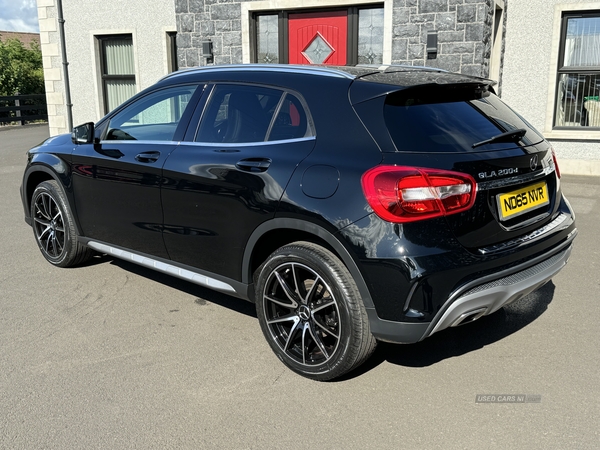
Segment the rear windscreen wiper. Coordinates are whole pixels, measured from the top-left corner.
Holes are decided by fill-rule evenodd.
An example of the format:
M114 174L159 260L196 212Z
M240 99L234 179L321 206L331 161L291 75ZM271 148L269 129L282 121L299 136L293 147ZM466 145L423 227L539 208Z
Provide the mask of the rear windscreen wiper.
M487 144L498 142L516 142L522 138L527 132L527 130L523 128L512 130L497 135L485 140L476 143L471 146L474 148Z

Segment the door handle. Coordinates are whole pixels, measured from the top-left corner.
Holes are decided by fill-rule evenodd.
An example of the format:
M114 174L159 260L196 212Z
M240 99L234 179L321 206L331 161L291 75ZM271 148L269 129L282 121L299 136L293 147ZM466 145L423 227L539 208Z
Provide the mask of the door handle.
M156 151L152 151L148 152L144 152L139 154L135 156L135 160L139 162L146 163L152 163L157 161L160 156L160 152Z
M267 158L246 158L248 159L243 159L239 161L236 165L237 168L241 170L253 172L265 172L269 167L271 163L271 160Z

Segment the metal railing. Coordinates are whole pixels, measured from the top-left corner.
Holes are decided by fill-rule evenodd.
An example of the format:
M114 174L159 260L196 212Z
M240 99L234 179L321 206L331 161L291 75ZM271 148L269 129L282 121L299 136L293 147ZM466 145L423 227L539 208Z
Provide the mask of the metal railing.
M4 96L0 97L0 124L13 123L19 123L23 126L26 122L39 121L47 121L48 118L45 94L37 94L35 95L24 95Z

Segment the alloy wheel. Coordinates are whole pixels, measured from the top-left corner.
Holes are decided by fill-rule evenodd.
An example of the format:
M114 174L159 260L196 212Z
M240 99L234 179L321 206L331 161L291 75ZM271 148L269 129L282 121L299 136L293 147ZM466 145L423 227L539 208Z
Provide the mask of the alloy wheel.
M42 192L36 197L34 205L34 218L33 216L35 235L41 249L48 257L54 259L60 257L65 248L65 228L63 215L57 203L52 196L46 192Z
M322 277L309 267L301 263L289 262L278 266L269 274L263 294L263 303L267 327L277 345L286 355L299 364L310 366L323 364L332 358L340 342L341 334L341 324L338 303L331 289Z

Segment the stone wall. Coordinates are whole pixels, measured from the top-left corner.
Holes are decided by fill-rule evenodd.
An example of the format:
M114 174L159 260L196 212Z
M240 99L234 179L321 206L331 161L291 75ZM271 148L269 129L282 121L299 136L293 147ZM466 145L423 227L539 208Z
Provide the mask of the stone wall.
M178 58L179 67L184 68L204 65L205 61L202 55L202 41L208 39L213 42L214 64L229 64L242 63L241 5L240 1L206 0L175 0L175 6L178 32L177 36Z
M492 0L394 0L392 63L436 67L455 72L479 76L487 76L491 46L492 20L493 15ZM436 59L428 59L426 52L427 31L438 30L438 53Z
M393 0L393 34L384 38L392 40L392 60L384 63L405 64L436 67L452 71L481 76L488 76L492 28L493 0ZM242 63L241 0L175 0L178 34L177 38L179 65L183 68L206 64L201 51L201 41L209 38L213 42L214 64ZM435 59L428 59L426 51L427 34L429 30L438 30L438 53Z

